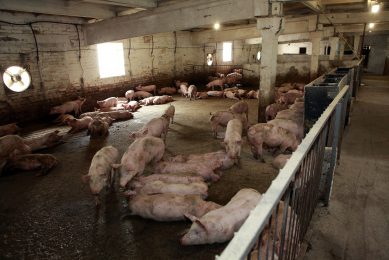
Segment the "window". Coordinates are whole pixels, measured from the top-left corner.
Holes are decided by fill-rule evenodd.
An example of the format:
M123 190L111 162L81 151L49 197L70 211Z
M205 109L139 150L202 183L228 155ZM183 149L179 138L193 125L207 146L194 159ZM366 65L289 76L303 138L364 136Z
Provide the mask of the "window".
M223 62L227 62L232 61L232 42L223 42Z
M122 43L104 43L97 45L98 58L100 78L105 78L125 75L123 45Z
M258 51L257 54L256 58L258 62L259 61L261 60L261 51Z
M306 54L307 52L307 48L305 47L299 47L299 54Z
M211 53L208 53L207 56L207 65L210 66L213 64L213 57Z

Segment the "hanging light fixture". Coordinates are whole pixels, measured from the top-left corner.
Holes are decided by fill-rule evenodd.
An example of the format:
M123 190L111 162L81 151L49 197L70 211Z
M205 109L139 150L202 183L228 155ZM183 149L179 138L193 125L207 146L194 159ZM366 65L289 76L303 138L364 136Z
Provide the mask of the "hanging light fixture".
M380 9L380 4L378 2L374 1L372 1L371 8L371 12L374 13L378 13Z
M368 27L369 25L369 29L370 29L374 28L375 24L373 23L369 23Z
M215 22L214 27L215 30L219 30L220 28L220 23L216 23Z

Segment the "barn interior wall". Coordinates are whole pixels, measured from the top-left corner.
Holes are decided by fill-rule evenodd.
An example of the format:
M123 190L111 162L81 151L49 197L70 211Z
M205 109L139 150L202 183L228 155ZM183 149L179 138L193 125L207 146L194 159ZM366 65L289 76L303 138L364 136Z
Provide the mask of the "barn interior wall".
M389 39L388 35L367 35L364 40L364 45L367 46L371 46L371 49L369 55L369 59L367 68L367 72L370 73L381 75L383 75L384 71L386 58L389 57Z

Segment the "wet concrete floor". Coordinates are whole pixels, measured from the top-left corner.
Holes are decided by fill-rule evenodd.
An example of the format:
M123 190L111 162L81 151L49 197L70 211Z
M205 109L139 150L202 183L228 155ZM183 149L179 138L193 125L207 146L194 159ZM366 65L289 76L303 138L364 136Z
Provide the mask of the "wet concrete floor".
M36 177L34 172L18 173L0 178L0 259L212 259L223 251L227 243L201 246L181 246L179 242L182 233L192 225L189 221L161 223L130 215L126 200L118 190L107 191L103 198L101 207L96 209L93 198L88 188L81 180L81 175L87 173L94 153L106 145L114 145L122 154L131 142L128 138L128 132L141 128L151 118L160 116L168 105L144 107L134 114L134 119L115 123L110 128L110 136L103 140L90 140L85 131L77 134L66 136L66 143L42 152L54 154L61 163L46 176ZM176 108L175 124L171 125L167 138L167 155L211 152L221 149L220 143L221 139L213 139L208 117L211 111L225 110L236 101L224 99L214 99L190 101L177 97L173 103ZM210 186L208 200L225 205L241 188L249 187L264 193L278 172L270 165L271 157L265 158L268 163L262 163L253 159L245 137L243 144L241 168L236 167L226 170L220 180ZM255 124L257 116L257 100L246 100L250 105L249 120ZM50 126L34 131L34 136L54 127ZM61 131L68 131L68 127L61 127ZM151 172L152 168L146 168L146 174Z

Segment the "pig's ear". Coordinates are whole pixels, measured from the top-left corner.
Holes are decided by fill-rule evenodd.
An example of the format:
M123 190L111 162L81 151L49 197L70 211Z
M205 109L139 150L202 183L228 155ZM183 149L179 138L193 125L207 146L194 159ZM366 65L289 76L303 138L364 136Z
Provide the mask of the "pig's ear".
M90 175L82 175L81 178L84 183L85 183L89 182L90 178Z
M117 169L122 165L120 164L111 164L111 167L115 169Z
M203 228L205 232L208 233L208 231L205 225L198 219L194 222L198 224L198 226L202 228L202 230Z
M184 216L193 222L196 222L198 219L196 216L186 213L184 213Z

